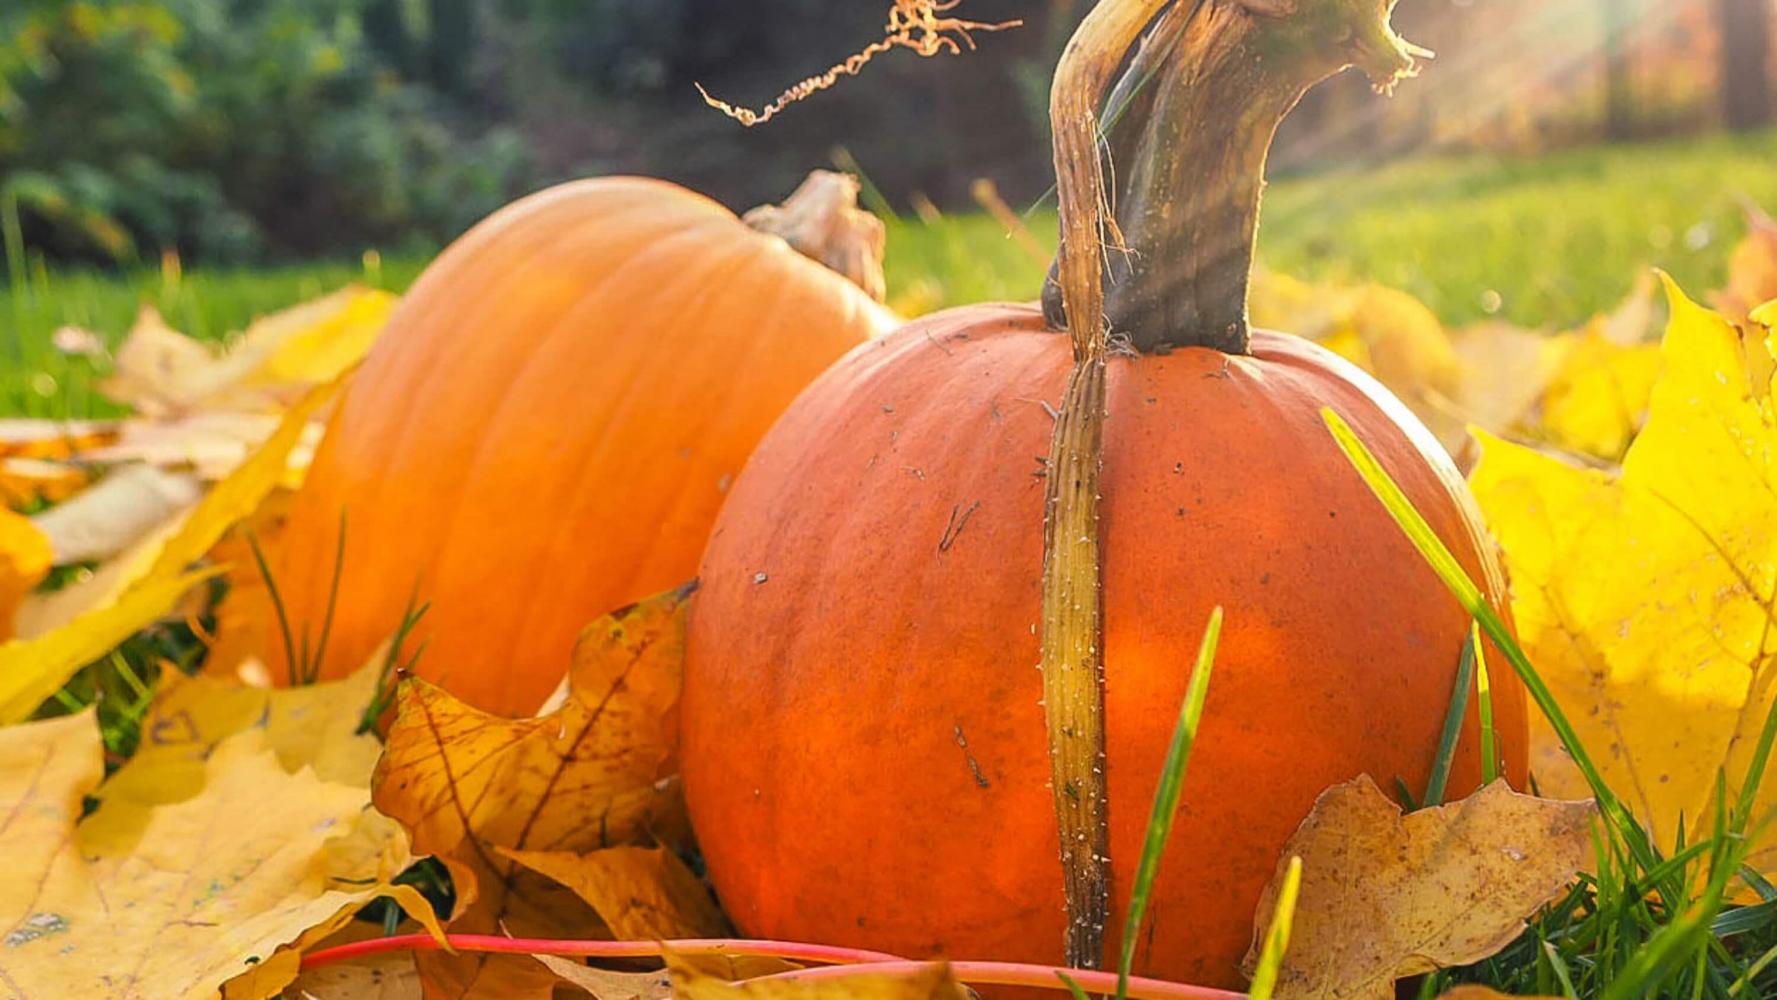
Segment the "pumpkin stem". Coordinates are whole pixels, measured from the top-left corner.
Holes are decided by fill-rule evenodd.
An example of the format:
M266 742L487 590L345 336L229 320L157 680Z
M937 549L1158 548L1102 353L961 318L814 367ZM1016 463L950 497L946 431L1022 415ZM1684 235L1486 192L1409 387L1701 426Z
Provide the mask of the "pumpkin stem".
M1045 315L1071 335L1074 362L1047 463L1040 664L1068 923L1064 951L1069 966L1095 968L1101 964L1110 891L1109 812L1105 766L1102 571L1099 512L1108 335L1114 330L1142 351L1159 352L1190 344L1243 354L1249 349L1246 296L1266 155L1277 125L1308 87L1351 63L1361 65L1381 90L1413 71L1419 50L1395 36L1387 21L1396 0L1099 0L1064 51L1050 94L1061 223L1061 250L1044 291ZM1113 216L1097 116L1113 78L1133 49L1134 56L1109 105L1122 113L1106 138L1118 185Z
M1135 349L1154 354L1185 346L1207 347L1233 354L1248 354L1247 291L1268 151L1278 125L1310 86L1352 65L1361 68L1380 92L1417 70L1416 57L1431 55L1396 35L1388 21L1396 0L1177 0L1154 23L1110 101L1123 112L1105 137L1115 181L1115 226L1122 239L1103 259L1104 309L1111 331L1128 337ZM1065 325L1062 291L1052 279L1044 293L1045 311L1053 325Z
M815 169L781 205L763 205L750 210L742 218L747 225L757 231L784 239L792 248L853 282L879 303L885 300L885 283L883 266L886 238L884 224L872 214L858 207L859 181L851 175Z

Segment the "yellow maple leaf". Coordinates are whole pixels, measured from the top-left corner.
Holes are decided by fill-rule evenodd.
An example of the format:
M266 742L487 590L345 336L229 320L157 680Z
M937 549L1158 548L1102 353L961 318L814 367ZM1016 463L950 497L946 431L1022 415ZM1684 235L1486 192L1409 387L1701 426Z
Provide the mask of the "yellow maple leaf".
M1751 321L1770 330L1777 327L1777 299L1773 299L1754 309L1749 317Z
M137 632L165 616L191 587L215 575L216 570L199 570L195 572L152 578L134 587L113 603L81 614L63 626L39 636L0 643L0 724L22 721L71 679L81 668L93 662Z
M1730 795L1737 795L1756 737L1777 694L1772 609L1777 587L1777 421L1767 348L1696 304L1668 281L1671 317L1645 428L1627 450L1620 475L1579 468L1483 434L1483 457L1471 484L1504 551L1513 580L1512 605L1522 643L1609 783L1660 843L1672 846L1682 822L1693 829L1709 815L1717 772L1724 769ZM1544 792L1577 797L1589 790L1540 716L1533 723L1533 769ZM1770 871L1769 835L1761 863Z
M237 352L250 347L261 359L245 384L269 387L308 387L332 381L357 364L367 354L399 301L389 292L350 285L330 295L255 320L235 347Z
M0 884L0 923L8 933L0 953L0 978L21 995L96 998L205 998L312 927L336 922L376 895L388 895L416 910L426 905L410 887L391 888L330 864L327 843L349 830L368 805L366 788L322 781L309 769L286 772L260 730L247 730L221 741L207 763L201 792L178 803L145 810L133 804L104 804L77 824L84 795L93 791L102 772L99 734L90 713L0 730L0 811L9 816L7 876Z
M1405 815L1365 776L1327 790L1284 848L1277 873L1258 904L1254 951L1246 959L1250 968L1265 937L1291 857L1302 859L1302 877L1288 951L1284 955L1273 995L1280 1000L1390 1000L1396 979L1480 960L1497 952L1521 934L1527 918L1560 894L1590 860L1594 805L1590 802L1559 802L1518 794L1500 780L1462 801Z
M53 546L49 538L27 518L0 506L0 640L10 639L13 633L15 612L27 595L43 581L53 563Z
M154 698L141 720L139 745L133 756L109 778L97 795L102 802L152 806L182 801L202 791L207 761L223 740L248 729L263 730L268 745L288 772L310 767L321 780L367 788L382 745L372 732L359 732L360 723L376 695L382 667L382 656L374 656L359 670L341 681L278 689L248 686L236 680L212 677L191 678L172 670L163 673Z
M483 713L418 678L401 683L396 715L372 784L376 805L408 828L416 851L438 857L449 869L458 895L452 930L571 937L609 936L609 929L590 906L561 885L520 865L501 851L595 852L612 846L677 841L683 837L683 808L672 764L676 751L675 711L682 674L686 590L650 599L588 625L575 652L566 700L558 710L537 718L515 720ZM547 997L557 981L553 973L525 956L429 954L417 958L423 980L437 994Z
M1560 363L1542 394L1541 430L1550 442L1569 451L1614 461L1620 458L1641 425L1662 360L1657 344L1620 345L1606 336L1597 320L1586 329L1566 336Z

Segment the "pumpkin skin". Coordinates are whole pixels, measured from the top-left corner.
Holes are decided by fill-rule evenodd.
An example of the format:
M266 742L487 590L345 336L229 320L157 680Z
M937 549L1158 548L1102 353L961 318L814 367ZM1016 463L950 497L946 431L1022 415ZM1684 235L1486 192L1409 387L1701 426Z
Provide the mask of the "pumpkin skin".
M1060 963L1066 918L1038 664L1045 483L1040 474L1055 423L1040 401L1059 401L1072 363L1067 336L1049 332L1033 306L979 306L937 314L856 350L803 394L760 445L717 522L692 611L682 720L684 776L693 823L724 907L747 935L864 946L906 956ZM1470 621L1335 447L1317 410L1337 407L1499 607L1503 578L1462 481L1426 430L1371 378L1315 344L1256 331L1251 358L1199 348L1109 359L1101 510L1105 589L1105 707L1113 897L1106 955L1113 955L1153 795L1199 641L1213 605L1227 610L1209 698L1135 963L1138 973L1236 988L1258 898L1284 843L1324 788L1367 772L1384 788L1424 789ZM1496 668L1492 695L1507 777L1522 787L1526 771L1527 714L1522 687ZM1472 706L1451 777L1452 799L1480 783L1478 726Z
M565 184L515 202L472 229L431 265L405 298L333 416L272 564L293 624L317 636L326 611L342 514L347 524L343 576L322 676L340 676L358 667L398 625L412 595L431 605L406 649L428 642L417 672L485 711L528 715L563 677L579 629L606 611L691 579L717 509L754 445L799 390L848 349L891 326L894 317L852 283L743 223L718 203L664 181L605 177ZM285 676L281 654L270 673Z

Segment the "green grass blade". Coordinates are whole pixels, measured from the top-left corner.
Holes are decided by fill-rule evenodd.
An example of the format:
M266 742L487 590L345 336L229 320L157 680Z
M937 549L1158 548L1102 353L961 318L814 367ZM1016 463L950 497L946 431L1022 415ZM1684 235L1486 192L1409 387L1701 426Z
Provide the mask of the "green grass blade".
M305 662L306 683L313 684L318 680L324 668L324 660L332 631L343 578L343 565L345 560L347 540L347 512L341 509L334 564L322 623L312 663Z
M1541 945L1549 967L1562 989L1562 995L1570 1000L1579 1000L1579 995L1574 986L1567 960L1553 943L1545 940Z
M1766 901L1754 905L1737 907L1722 914L1711 924L1711 931L1716 937L1721 938L1769 930L1777 920L1777 901Z
M1743 866L1740 876L1759 896L1761 900L1768 901L1777 900L1777 885L1773 885L1763 874L1749 866Z
M1292 856L1249 990L1249 1000L1271 1000L1282 961L1287 950L1302 877L1302 860Z
M1073 1000L1089 1000L1088 996L1073 977L1060 970L1056 970L1055 974L1067 988Z
M1468 704L1471 687L1474 683L1474 671L1478 647L1476 635L1472 629L1460 655L1458 668L1438 748L1421 806L1430 807L1442 804Z
M269 599L273 607L286 657L289 684L293 686L301 686L300 665L298 660L290 621L274 576L255 533L248 530L246 537L252 556L266 586Z
M840 145L833 148L830 155L831 162L840 170L856 178L860 186L860 198L868 210L886 222L900 223L902 219L892 204L864 170L859 162L847 147Z
M1217 606L1210 615L1158 784L1127 912L1119 962L1117 1000L1125 999L1141 924L1180 799L1182 784L1207 696L1209 683L1223 620L1223 609Z
M1753 755L1743 780L1733 819L1735 832L1743 832L1754 811L1756 797L1761 785L1774 745L1777 741L1777 701L1768 711Z
M1751 964L1747 968L1728 990L1729 997L1737 997L1743 993L1748 985L1777 959L1777 946L1774 946L1762 954Z
M1337 443L1348 459L1405 533L1418 551L1455 595L1464 608L1477 617L1484 611L1492 610L1482 593L1441 540L1343 418L1329 407L1323 407L1322 416Z
M1499 756L1491 690L1491 683L1478 625L1471 623L1470 642L1474 652L1475 663L1481 750L1482 758L1481 763L1483 785L1492 784L1499 776Z
M1605 781L1568 718L1504 622L1437 535L1342 417L1328 406L1322 409L1323 419L1344 454L1429 565L1507 659L1586 780L1602 810L1624 838L1641 865L1652 868L1658 857L1644 830Z

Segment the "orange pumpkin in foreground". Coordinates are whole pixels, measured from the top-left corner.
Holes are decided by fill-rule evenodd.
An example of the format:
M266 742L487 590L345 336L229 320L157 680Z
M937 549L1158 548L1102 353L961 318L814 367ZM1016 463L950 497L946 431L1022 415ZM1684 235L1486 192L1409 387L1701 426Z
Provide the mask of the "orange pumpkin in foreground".
M405 298L333 418L271 565L294 629L317 644L327 610L342 517L347 528L343 572L321 673L335 677L355 669L397 627L411 597L431 604L408 649L428 642L417 672L485 710L520 715L535 709L563 677L577 632L600 613L691 579L717 509L755 443L799 390L845 351L891 325L892 316L858 285L748 225L710 199L658 180L613 178L571 182L521 200L479 224L431 265ZM849 178L822 174L766 222L792 222L853 255L880 294L880 224L850 207ZM275 679L286 676L277 641L261 640ZM277 636L267 607L251 623L266 637Z
M1331 42L1320 50L1336 61L1301 80L1261 65L1259 83L1279 92L1255 110L1212 88L1293 47L1205 42L1217 32L1265 31L1240 4L1180 4L1184 43L1150 43L1142 58L1181 53L1111 144L1126 187L1115 204L1137 270L1113 277L1107 316L1133 349L1108 356L1100 513L1111 912L1104 953L1110 963L1167 745L1211 608L1227 614L1204 717L1136 956L1137 973L1234 988L1252 934L1254 907L1286 840L1325 788L1367 772L1383 787L1425 788L1471 621L1339 452L1319 416L1324 405L1341 412L1494 602L1503 607L1503 577L1460 476L1427 430L1373 378L1301 338L1245 329L1244 296L1268 127L1250 136L1251 121L1280 118L1306 85L1355 56ZM684 774L693 823L722 903L745 934L874 948L906 956L1061 963L1067 922L1039 663L1046 464L1073 360L1069 339L1035 305L984 305L935 314L853 352L798 399L758 448L716 524L692 608L682 717ZM1493 705L1507 777L1526 779L1526 697L1494 651ZM1477 787L1482 774L1473 702L1449 785L1453 798ZM1226 107L1226 117L1181 130L1169 108ZM1175 97L1201 85L1215 95L1204 105ZM1345 0L1304 0L1307 8L1362 8Z

